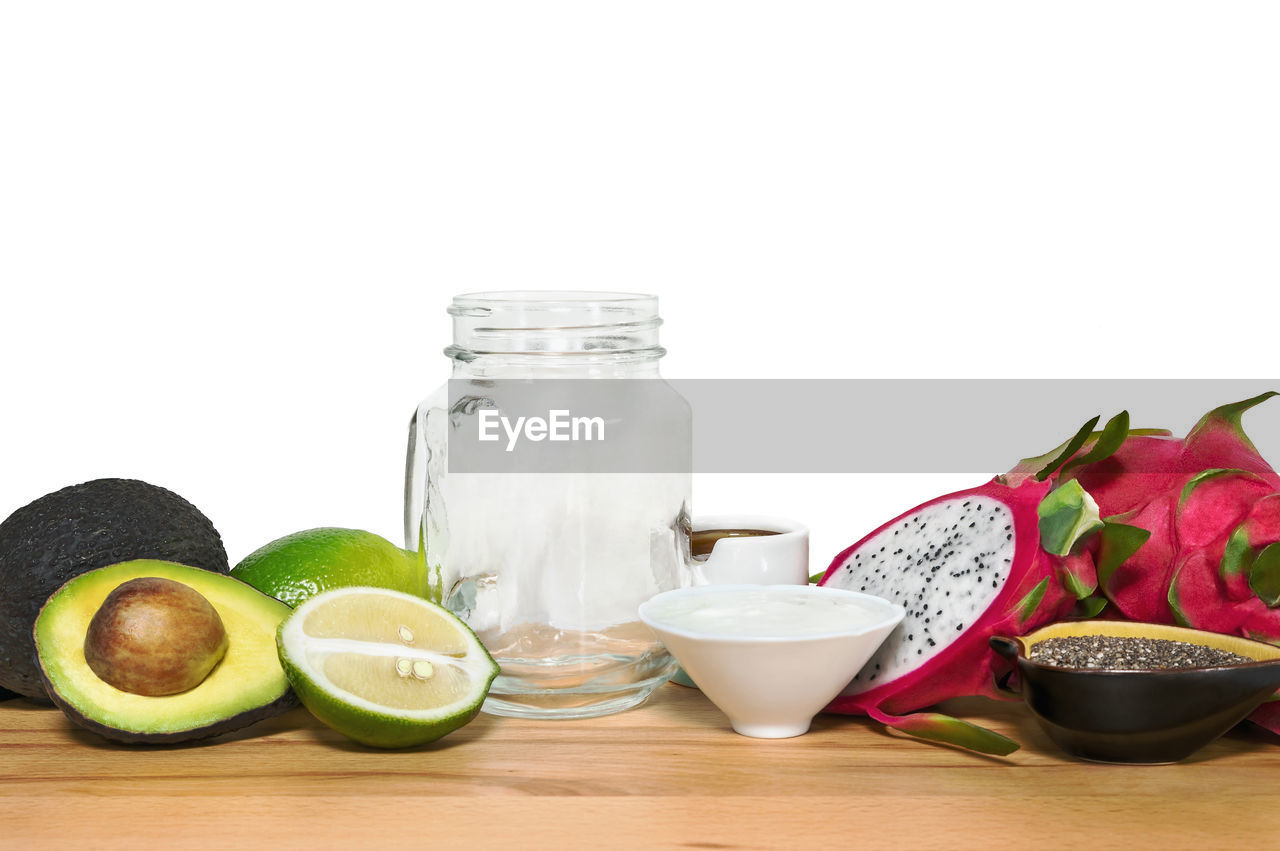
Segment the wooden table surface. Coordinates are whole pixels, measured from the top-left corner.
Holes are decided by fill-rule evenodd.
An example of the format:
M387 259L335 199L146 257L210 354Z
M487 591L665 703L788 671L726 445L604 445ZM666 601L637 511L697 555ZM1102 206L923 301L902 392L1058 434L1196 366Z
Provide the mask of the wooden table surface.
M771 742L740 737L699 692L668 684L642 707L614 716L580 721L537 722L485 716L435 745L408 751L378 751L354 745L298 710L211 743L155 748L116 746L71 726L59 712L20 701L0 702L0 847L339 847L688 847L1119 847L1204 848L1280 846L1280 738L1243 726L1182 764L1152 768L1074 763L1053 748L1018 705L964 700L947 707L1023 741L1024 748L1006 759L985 758L889 734L865 719L820 716L809 735Z

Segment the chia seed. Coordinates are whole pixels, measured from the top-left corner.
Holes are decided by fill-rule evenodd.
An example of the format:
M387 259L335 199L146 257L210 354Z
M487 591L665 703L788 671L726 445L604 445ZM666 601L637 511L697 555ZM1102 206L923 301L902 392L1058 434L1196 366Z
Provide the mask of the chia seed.
M1038 642L1032 647L1030 659L1042 664L1066 668L1112 670L1157 670L1177 668L1199 668L1235 665L1252 662L1256 660L1233 653L1202 645L1164 639L1093 635L1053 638Z

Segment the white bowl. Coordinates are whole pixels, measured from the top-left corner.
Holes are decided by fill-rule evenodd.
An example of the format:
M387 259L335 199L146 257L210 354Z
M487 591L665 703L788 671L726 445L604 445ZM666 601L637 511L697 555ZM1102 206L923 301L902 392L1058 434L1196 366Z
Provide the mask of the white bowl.
M847 685L905 615L902 607L868 594L817 586L775 585L712 585L677 589L660 594L639 606L639 617L652 630L702 690L727 715L735 731L756 738L784 738L798 736L807 731L813 717Z

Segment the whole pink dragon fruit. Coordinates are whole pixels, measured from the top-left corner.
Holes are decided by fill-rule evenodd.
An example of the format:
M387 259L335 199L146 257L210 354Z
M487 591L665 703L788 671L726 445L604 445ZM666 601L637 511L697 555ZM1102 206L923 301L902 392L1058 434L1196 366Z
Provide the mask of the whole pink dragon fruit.
M1066 487L1051 491L1052 483L1028 480L1014 488L997 478L979 487L936 498L892 520L836 556L819 584L876 594L904 606L905 619L827 711L848 714L864 714L913 736L947 742L987 753L1007 754L1018 745L999 734L935 712L914 713L943 699L965 695L1000 696L994 685L995 665L1004 665L988 648L988 639L994 634L1020 634L1068 615L1079 597L1093 591L1093 568L1089 554L1067 555L1078 538L1098 529L1097 514L1078 488Z

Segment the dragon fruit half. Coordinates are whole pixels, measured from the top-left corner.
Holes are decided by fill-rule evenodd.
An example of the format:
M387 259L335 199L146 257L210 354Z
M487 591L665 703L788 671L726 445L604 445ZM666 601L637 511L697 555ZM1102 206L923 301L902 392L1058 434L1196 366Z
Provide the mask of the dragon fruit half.
M905 714L953 696L984 694L997 697L992 664L1003 664L987 647L992 634L1020 634L1065 616L1074 608L1080 582L1092 591L1093 566L1088 554L1070 555L1073 543L1098 529L1096 509L1080 490L1030 479L1013 488L998 478L979 487L936 498L883 525L837 556L819 584L875 594L903 605L906 618L827 711L868 716L911 735L950 743L988 753L1007 754L1018 744L991 731L935 712Z

